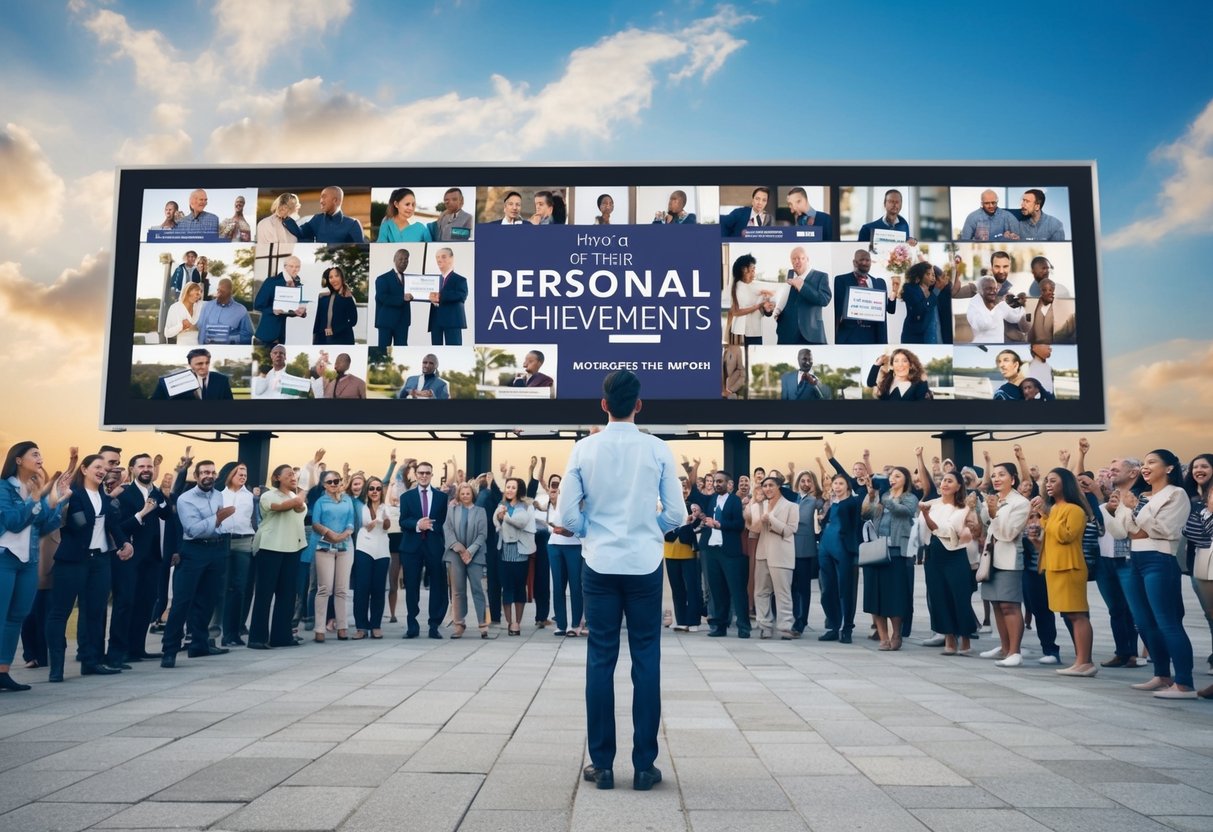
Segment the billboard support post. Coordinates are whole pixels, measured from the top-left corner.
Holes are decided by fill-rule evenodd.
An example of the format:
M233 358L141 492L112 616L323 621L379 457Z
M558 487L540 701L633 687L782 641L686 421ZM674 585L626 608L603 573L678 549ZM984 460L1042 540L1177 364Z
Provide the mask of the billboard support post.
M476 431L466 435L466 453L467 475L469 479L474 479L479 474L492 471L492 433L488 431Z
M748 475L750 471L750 439L746 431L724 431L723 436L724 449L723 456L725 470L731 474L735 483L742 474ZM752 492L757 484L751 483Z
M248 482L251 486L255 484L269 484L269 470L270 446L273 435L270 431L251 431L240 433L237 438L238 446L237 459L248 467Z
M959 469L968 466L972 466L974 462L974 434L966 431L945 431L937 435L941 442L941 459L951 459Z

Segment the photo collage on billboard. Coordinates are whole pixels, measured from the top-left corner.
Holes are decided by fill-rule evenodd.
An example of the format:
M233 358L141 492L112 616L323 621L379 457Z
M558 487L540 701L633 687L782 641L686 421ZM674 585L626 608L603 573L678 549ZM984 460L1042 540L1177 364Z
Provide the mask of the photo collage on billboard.
M147 189L143 191L130 388L135 399L596 399L604 369L661 367L668 372L649 397L742 400L1075 400L1079 395L1076 294L1067 187L856 186L785 182L704 185L674 180L667 185L487 184L465 181L412 187L405 184L275 187ZM506 283L513 298L536 299L507 308L496 294ZM634 290L652 306L627 306Z

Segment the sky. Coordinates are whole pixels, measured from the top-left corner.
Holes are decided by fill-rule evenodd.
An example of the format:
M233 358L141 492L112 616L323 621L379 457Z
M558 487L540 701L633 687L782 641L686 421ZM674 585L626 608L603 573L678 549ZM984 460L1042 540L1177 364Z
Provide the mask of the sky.
M1037 8L1028 28L975 11L971 3L811 2L611 2L583 3L380 2L376 0L223 0L153 4L73 0L13 5L0 32L0 193L0 356L7 381L0 444L35 438L56 464L72 443L87 451L113 436L97 430L115 166L161 164L523 161L527 162L751 160L1094 160L1098 166L1105 366L1110 430L1091 438L1097 460L1168 445L1185 457L1210 449L1213 349L1206 264L1213 231L1213 67L1206 54L1213 5L1189 3L1183 14L1162 14L1140 3L1076 1ZM377 470L394 446L403 456L463 457L460 443L403 443L359 434L288 435L274 442L273 461L298 462L319 445L367 470ZM865 447L898 463L911 444L931 445L929 435L856 434L836 439L840 457ZM569 445L527 441L525 434L496 453L525 468L528 455L544 453L561 466ZM132 432L114 444L177 458L182 439ZM807 461L820 450L816 443L760 444L755 459ZM1058 434L1023 441L1031 457L1050 460L1078 437ZM714 442L679 442L674 449L709 461L720 453ZM205 450L221 460L235 455L231 446L209 445ZM985 443L997 455L1007 444Z

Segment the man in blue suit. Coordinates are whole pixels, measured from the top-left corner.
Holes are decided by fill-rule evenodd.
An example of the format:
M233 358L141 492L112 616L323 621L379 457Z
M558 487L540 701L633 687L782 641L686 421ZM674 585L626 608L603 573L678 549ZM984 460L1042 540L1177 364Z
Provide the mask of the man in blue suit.
M133 483L121 491L117 498L122 531L127 535L134 551L133 556L124 561L115 556L111 561L111 571L113 600L106 665L120 667L126 663L161 657L146 651L146 637L156 599L161 557L160 522L173 514L168 499L153 481L154 463L149 454L139 453L128 461Z
M699 504L704 517L700 534L700 549L707 576L713 609L709 611L710 637L725 637L732 617L736 617L738 638L750 638L749 600L747 592L748 572L748 561L742 549L741 534L745 527L743 509L740 499L734 494L728 493L728 472L718 471L713 474L713 494L707 496L692 488L691 501Z
M431 303L427 328L431 335L432 345L462 345L462 332L466 327L465 303L469 292L467 279L453 271L454 253L451 248L439 248L435 255L435 261L441 273L440 287L439 291L430 293L429 299Z
M798 186L789 190L787 198L788 207L792 215L794 225L801 228L819 228L819 235L815 241L831 241L833 233L832 217L827 213L813 209L809 202L806 190Z
M770 199L770 189L764 186L759 186L753 190L751 198L751 207L739 207L721 218L721 231L722 237L741 237L745 228L750 227L764 227L773 225L773 215L766 210Z
M361 223L355 219L344 215L341 210L344 194L343 190L336 186L328 186L321 191L319 200L321 212L314 215L300 226L290 217L283 218L283 225L301 242L316 242L326 244L361 243L365 241Z
M206 348L194 348L187 353L187 361L189 368L198 377L199 387L192 391L183 392L170 397L179 400L199 399L208 400L229 400L233 398L229 379L225 374L209 371L211 356ZM151 399L156 400L165 400L170 398L166 383L166 375L159 378Z
M276 289L289 287L294 288L303 286L299 276L302 261L297 257L291 254L282 261L282 272L266 280L258 291L254 303L254 309L261 313L255 333L256 340L271 348L286 341L287 318L292 317L307 317L306 308L301 305L293 309L275 312L274 307Z
M862 242L871 242L873 230L885 230L905 232L907 244L912 246L917 244L911 233L908 221L899 212L902 206L903 198L901 192L895 189L891 189L885 192L884 203L885 214L862 226L858 238Z
M440 399L445 400L450 398L448 383L437 376L438 358L433 354L428 354L422 358L422 374L407 377L403 386L395 397L399 399Z
M813 360L811 350L804 348L798 352L798 362L799 370L786 373L781 376L781 392L780 399L785 400L828 400L832 398L831 390L812 372Z
M789 287L788 297L783 308L776 313L777 344L827 344L823 322L822 309L831 302L832 295L828 275L824 272L809 269L809 258L804 246L798 246L791 251L791 268L786 280Z
M851 288L877 290L884 294L886 315L895 311L895 301L888 298L886 284L883 278L870 277L871 255L867 249L857 249L853 259L853 273L835 276L833 293L835 314L835 344L887 344L887 317L877 321L847 317L848 298Z
M411 323L411 303L414 297L404 291L404 273L408 266L410 257L409 252L404 249L398 249L393 256L393 269L378 276L375 281L375 301L376 305L375 326L378 332L378 348L385 348L392 345L407 345L408 330Z
M403 638L416 638L419 634L419 599L422 569L424 565L429 581L428 637L434 639L443 639L439 629L447 612L448 596L446 572L441 561L446 547L443 529L449 502L445 493L431 487L433 468L430 462L419 462L416 467L417 486L404 493L400 499L400 520L402 536L400 557L405 579L407 626Z

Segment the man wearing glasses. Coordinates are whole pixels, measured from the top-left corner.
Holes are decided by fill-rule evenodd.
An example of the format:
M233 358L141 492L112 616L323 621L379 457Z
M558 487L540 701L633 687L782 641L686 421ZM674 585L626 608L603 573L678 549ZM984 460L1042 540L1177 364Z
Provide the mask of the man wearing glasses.
M403 638L416 638L419 634L418 618L421 577L423 564L429 577L428 638L443 639L439 628L446 615L448 603L446 573L441 560L446 546L443 531L448 505L446 494L431 487L433 468L430 462L419 462L415 470L418 485L400 497L401 562L405 578L407 625Z
M1009 211L999 208L997 192L991 190L984 190L981 195L980 208L970 213L965 219L959 239L966 241L1018 240L1018 218Z

